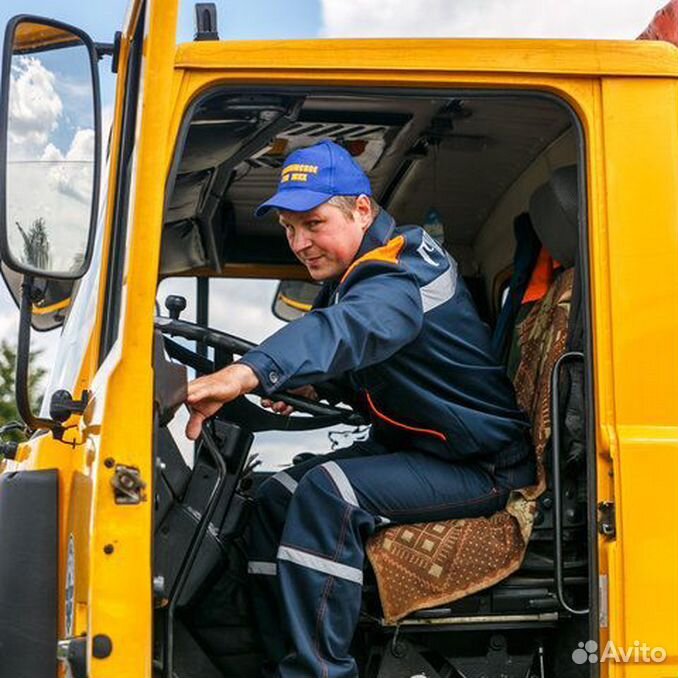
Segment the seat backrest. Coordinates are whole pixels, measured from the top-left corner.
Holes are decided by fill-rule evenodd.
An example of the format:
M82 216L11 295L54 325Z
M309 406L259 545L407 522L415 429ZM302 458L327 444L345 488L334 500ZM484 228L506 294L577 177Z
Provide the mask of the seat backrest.
M577 165L571 165L560 168L554 172L549 180L535 191L530 200L529 211L533 226L540 240L554 259L566 269L574 265L578 246L578 206Z
M520 358L514 379L514 384L519 405L526 411L532 422L532 432L538 463L538 483L531 495L538 496L546 487L544 457L551 430L550 397L551 393L550 380L554 365L567 348L569 322L575 271L573 265L577 257L578 237L577 194L577 167L571 166L556 171L550 181L538 188L530 201L530 214L535 230L546 248L565 268L556 278L543 298L533 306L525 318L516 326L516 339L520 352Z

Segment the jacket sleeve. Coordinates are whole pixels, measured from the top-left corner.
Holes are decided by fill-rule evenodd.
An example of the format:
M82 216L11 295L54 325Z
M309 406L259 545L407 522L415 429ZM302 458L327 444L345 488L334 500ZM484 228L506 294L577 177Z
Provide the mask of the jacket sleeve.
M275 391L328 380L351 370L358 370L383 361L417 337L423 324L423 312L419 287L415 278L398 265L381 262L370 262L358 266L338 289L339 299L334 305L312 311L278 331L242 358L241 362L251 367L259 378L262 391L269 395Z

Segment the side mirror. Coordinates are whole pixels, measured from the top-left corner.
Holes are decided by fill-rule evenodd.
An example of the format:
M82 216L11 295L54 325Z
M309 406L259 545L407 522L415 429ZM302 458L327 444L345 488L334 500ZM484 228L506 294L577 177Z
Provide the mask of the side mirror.
M0 257L7 268L25 275L52 279L75 280L83 276L90 263L98 209L100 166L100 110L97 54L92 40L79 29L44 18L20 15L9 21L6 29L0 87Z
M279 283L274 299L272 307L272 311L275 316L281 320L288 322L296 319L302 316L307 312L311 310L313 303L322 288L321 284L304 281L284 280Z
M77 281L41 278L34 281L34 286L40 293L38 298L33 300L30 310L32 328L41 332L49 331L61 326L64 322L70 309L74 288L80 283ZM17 306L21 307L21 287L25 276L8 268L4 263L0 262L0 273L5 282L8 289Z

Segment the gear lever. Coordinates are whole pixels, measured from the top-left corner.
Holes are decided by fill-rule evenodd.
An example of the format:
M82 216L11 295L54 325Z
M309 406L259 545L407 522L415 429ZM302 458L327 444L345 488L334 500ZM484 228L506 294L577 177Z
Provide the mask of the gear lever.
M169 313L171 320L178 320L182 311L185 310L187 303L185 297L177 295L168 295L165 300L165 306Z

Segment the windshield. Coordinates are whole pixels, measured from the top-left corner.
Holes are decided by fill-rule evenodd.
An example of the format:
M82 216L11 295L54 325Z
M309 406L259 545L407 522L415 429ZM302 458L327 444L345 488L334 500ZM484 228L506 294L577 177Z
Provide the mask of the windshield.
M257 343L261 342L286 324L273 315L271 307L279 281L259 279L223 279L209 280L209 326ZM294 456L302 452L324 453L336 448L348 446L355 438L366 435L366 429L357 430L346 426L335 426L330 428L301 432L268 431L256 434L251 453L257 454L262 463L260 470L273 471L289 466ZM179 295L185 298L187 303L186 309L181 315L182 320L196 322L196 278L169 278L160 283L156 299L163 316L168 314L164 304L168 295ZM171 432L185 459L190 463L193 455L193 443L186 438L184 431L188 418L185 408L181 408L169 426ZM190 350L195 350L195 343L174 337L175 341L184 343ZM247 396L254 402L259 403L259 397Z

